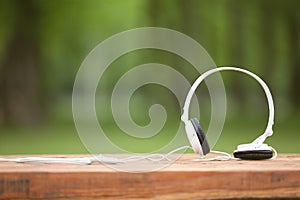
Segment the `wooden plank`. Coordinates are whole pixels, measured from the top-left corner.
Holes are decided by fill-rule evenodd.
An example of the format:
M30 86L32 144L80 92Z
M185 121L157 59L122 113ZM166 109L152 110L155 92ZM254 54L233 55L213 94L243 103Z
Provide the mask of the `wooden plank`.
M119 199L221 199L248 198L300 198L300 155L291 154L281 155L275 160L257 161L224 161L196 162L190 161L197 156L193 154L189 154L183 156L173 164L159 171L147 173L132 173L120 172L101 164L85 165L20 163L6 162L0 163L0 199L98 199L102 198Z

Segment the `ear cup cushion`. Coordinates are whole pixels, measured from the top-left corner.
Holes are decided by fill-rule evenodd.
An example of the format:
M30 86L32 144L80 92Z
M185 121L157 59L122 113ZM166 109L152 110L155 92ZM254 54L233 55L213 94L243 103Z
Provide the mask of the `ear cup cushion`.
M258 160L269 159L273 157L273 151L271 150L251 150L249 151L235 151L233 154L235 158L238 158L246 160Z
M203 129L199 122L197 118L194 118L190 120L196 132L201 145L202 149L204 155L208 154L210 151L210 147L209 145Z

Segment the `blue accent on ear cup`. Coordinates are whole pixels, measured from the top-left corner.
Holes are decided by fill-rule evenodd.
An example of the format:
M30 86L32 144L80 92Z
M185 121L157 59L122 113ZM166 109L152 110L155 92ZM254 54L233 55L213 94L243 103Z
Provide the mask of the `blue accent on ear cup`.
M203 151L203 155L205 155L209 153L210 151L210 147L206 138L204 131L197 118L193 118L190 120L192 124L193 125L196 132L201 145L202 151Z

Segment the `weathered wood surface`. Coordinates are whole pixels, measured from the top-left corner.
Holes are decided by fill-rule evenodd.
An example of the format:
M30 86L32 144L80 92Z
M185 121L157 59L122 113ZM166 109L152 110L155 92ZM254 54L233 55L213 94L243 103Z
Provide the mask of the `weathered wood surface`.
M271 198L284 198L289 199L296 198L300 198L300 155L291 154L279 155L277 159L273 160L259 161L225 161L193 162L192 160L197 156L193 154L186 154L174 163L166 168L155 172L135 173L129 173L117 171L102 164L97 163L92 165L54 164L21 163L5 162L0 162L0 199L72 199L76 200L81 199L99 199L103 198L114 199L212 199ZM62 155L56 155L56 157L62 157Z

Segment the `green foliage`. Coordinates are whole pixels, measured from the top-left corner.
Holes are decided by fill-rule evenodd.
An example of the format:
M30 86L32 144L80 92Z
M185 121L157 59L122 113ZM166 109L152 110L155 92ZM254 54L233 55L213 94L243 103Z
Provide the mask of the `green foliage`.
M87 54L99 43L114 34L137 27L155 26L170 28L189 35L201 44L208 52L218 65L231 65L240 66L256 73L263 77L269 85L274 96L276 111L276 124L274 138L270 139L283 152L300 152L295 143L299 138L296 131L299 126L295 121L299 121L299 94L298 90L300 39L300 18L298 10L300 5L300 1L294 0L281 1L277 0L250 0L246 1L232 0L213 0L209 1L185 0L113 0L109 1L103 0L31 0L35 14L34 22L28 31L38 46L40 63L39 70L39 78L46 112L45 117L46 121L41 129L11 128L2 127L0 131L0 153L6 154L13 153L78 153L85 152L79 142L72 122L71 103L71 95L75 77L81 63ZM244 131L247 126L243 121L259 118L252 123L263 129L266 108L266 104L262 91L254 81L234 73L223 73L228 99L228 123L238 124L224 130L219 148L225 150L233 150L234 144L249 136L249 140L254 137L251 131ZM105 91L104 97L104 108L97 108L108 113L106 118L101 121L107 129L117 134L111 134L112 140L118 140L122 132L117 129L111 114L109 98L115 83L122 75L135 66L149 62L162 63L171 66L186 76L189 81L193 82L198 75L192 67L182 59L172 54L154 50L142 50L125 55L116 60L105 73L104 77L100 82L99 87ZM149 123L148 112L149 106L155 103L162 103L166 108L169 116L166 127L163 131L169 135L177 128L181 109L173 95L164 88L156 86L148 86L139 89L132 98L130 106L133 118L140 126ZM3 73L3 61L6 56L7 47L16 31L19 13L20 0L13 1L1 0L0 5L0 78ZM210 119L209 96L204 84L196 93L202 97L200 103L203 113L201 119L206 129ZM145 142L135 147L150 150L156 146L147 145ZM123 137L121 146L133 144L133 140ZM52 128L46 124L57 124L57 128ZM1 97L0 99L0 123L1 121ZM154 142L159 146L158 141L154 138ZM21 144L15 138L25 142ZM31 19L24 16L25 21ZM169 137L161 139L167 141Z

